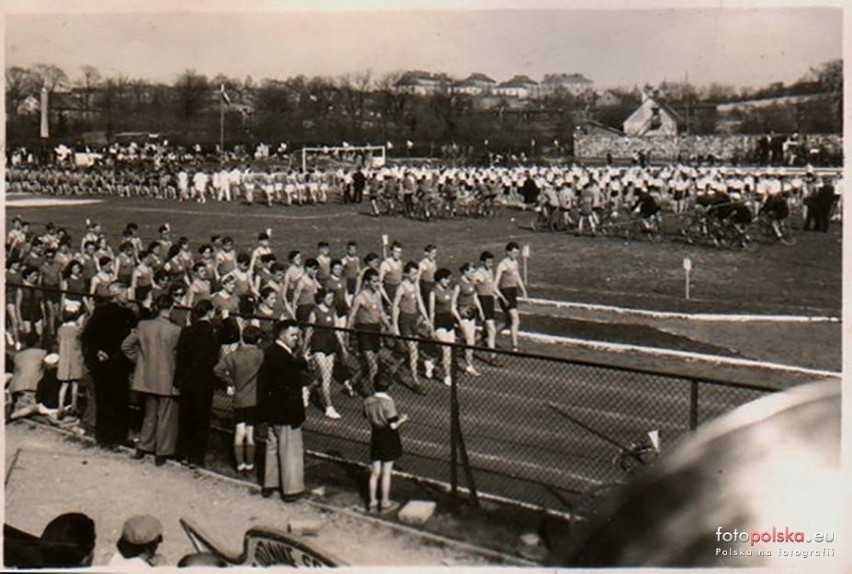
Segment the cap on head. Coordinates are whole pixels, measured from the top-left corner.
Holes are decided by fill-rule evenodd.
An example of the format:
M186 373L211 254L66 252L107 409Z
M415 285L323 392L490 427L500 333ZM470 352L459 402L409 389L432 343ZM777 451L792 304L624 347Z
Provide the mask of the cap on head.
M127 542L134 545L143 546L157 541L162 535L163 531L162 526L159 520L149 515L138 515L130 518L125 521L122 531L122 539Z

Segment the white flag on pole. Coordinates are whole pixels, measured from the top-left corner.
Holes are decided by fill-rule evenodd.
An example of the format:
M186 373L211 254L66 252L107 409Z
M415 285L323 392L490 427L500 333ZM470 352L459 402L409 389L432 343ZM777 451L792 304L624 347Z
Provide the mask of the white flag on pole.
M229 105L231 104L231 100L225 89L225 88L224 84L220 84L220 95L222 100L225 104Z

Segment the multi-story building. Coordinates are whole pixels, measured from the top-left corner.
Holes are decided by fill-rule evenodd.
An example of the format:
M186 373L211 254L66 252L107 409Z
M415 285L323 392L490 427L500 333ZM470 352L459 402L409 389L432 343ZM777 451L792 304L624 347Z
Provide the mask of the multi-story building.
M494 93L501 96L522 99L529 99L537 96L539 91L539 83L524 75L517 75L510 79L497 85L494 89Z
M541 89L542 95L550 94L560 90L564 90L573 95L578 96L592 89L593 85L593 81L587 78L582 74L577 73L569 74L561 73L559 74L546 74L541 83Z

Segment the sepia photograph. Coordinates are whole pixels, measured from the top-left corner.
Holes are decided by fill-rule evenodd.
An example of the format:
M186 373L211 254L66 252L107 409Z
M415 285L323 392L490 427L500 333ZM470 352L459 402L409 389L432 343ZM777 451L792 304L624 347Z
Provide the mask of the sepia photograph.
M842 3L578 0L290 1L61 2L4 2L5 129L3 139L5 414L3 569L242 567L624 568L767 567L774 571L849 571L843 536L850 508L840 467L844 211L844 9Z

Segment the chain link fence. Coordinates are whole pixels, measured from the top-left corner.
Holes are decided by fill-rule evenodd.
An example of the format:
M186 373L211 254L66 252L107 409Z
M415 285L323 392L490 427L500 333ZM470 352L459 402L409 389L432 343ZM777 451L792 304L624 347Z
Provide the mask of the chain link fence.
M404 454L394 469L445 485L453 491L465 490L475 501L480 494L569 513L577 500L603 487L623 482L630 470L622 463L639 447L650 446L649 432L658 431L663 453L685 434L702 423L773 391L768 388L697 379L530 354L486 349L383 334L377 376L393 380L390 392L399 410L411 418L401 429ZM330 397L342 419L326 419L318 393L312 395L305 431L306 449L352 462L369 463L370 426L362 414L363 397L371 391L366 362L357 349L357 331L338 329L351 343L346 359L337 354ZM230 396L219 392L213 405L217 415L227 420L232 409ZM420 358L416 379L410 372L407 343L416 343ZM448 386L441 360L444 352L453 354ZM475 375L465 371L467 351L472 351ZM436 365L431 378L426 378L425 360ZM358 391L353 397L345 394L347 381Z
M531 354L488 349L384 334L377 358L377 377L388 378L398 411L411 417L401 430L404 455L394 469L443 486L455 493L463 490L476 503L481 494L556 511L573 512L578 500L624 481L629 470L624 463L649 464L638 452L656 452L647 433L659 432L662 457L676 441L701 424L774 390L770 388L693 378ZM306 450L350 462L369 463L370 426L363 414L363 398L373 390L368 366L357 344L359 332L336 328L341 334L348 353L337 352L329 396L341 419L326 418L319 392L313 392L303 435ZM232 428L233 399L222 388L214 395L214 426ZM262 331L272 332L270 320L244 315L237 322L259 324ZM416 344L420 358L415 377L409 367L409 344ZM434 364L434 372L427 379L425 360ZM6 284L8 296L22 286ZM449 373L445 367L445 352L452 357ZM474 374L464 369L471 354ZM186 309L172 315L186 321ZM356 392L347 394L347 381ZM318 371L312 369L311 376L318 379Z

